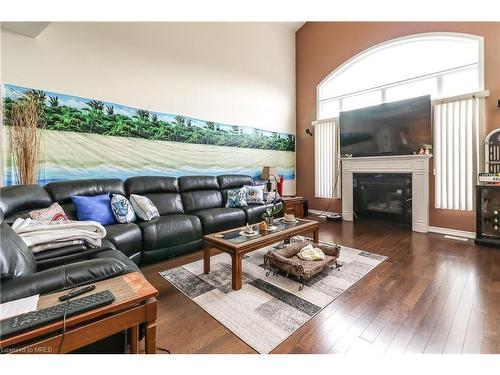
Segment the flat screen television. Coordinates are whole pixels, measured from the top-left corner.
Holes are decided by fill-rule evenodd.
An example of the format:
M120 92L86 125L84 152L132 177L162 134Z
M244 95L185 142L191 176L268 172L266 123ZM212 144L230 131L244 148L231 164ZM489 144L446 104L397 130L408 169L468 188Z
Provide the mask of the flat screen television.
M351 155L355 157L387 155L409 155L432 143L431 115L431 104L430 95L353 110L340 113L339 123L340 127L340 156Z

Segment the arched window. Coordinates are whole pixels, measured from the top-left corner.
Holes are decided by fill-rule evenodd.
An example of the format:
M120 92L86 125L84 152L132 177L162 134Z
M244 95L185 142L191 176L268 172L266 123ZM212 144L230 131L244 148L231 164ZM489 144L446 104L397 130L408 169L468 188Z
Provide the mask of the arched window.
M475 179L479 170L479 155L477 145L484 127L484 99L489 93L484 87L483 58L483 38L473 35L454 33L424 33L391 40L365 50L343 64L327 76L317 87L317 121L313 122L315 129L315 144L316 196L325 198L340 197L337 181L340 170L338 139L339 123L338 118L339 112L430 94L433 101L433 149L435 172L435 208L472 211L473 207L473 195Z
M483 41L481 37L466 34L450 33L424 33L391 40L370 48L353 57L327 76L317 87L317 120L337 117L339 112L428 94L434 99L464 94L484 89L484 83L482 62L483 58Z

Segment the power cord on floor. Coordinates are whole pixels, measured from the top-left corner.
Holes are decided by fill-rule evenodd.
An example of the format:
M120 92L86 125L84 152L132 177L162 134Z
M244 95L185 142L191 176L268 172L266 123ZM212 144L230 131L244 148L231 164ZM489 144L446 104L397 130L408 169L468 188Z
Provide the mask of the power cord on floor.
M166 352L166 354L172 354L169 350L161 347L157 346L156 350L157 348L157 352L158 350Z
M67 313L70 301L71 301L71 298L68 298L66 301L64 310L63 321L62 336L58 347L57 354L60 354L63 344L65 336L66 330L66 323ZM68 293L68 294L72 292L77 288L75 287L73 287Z

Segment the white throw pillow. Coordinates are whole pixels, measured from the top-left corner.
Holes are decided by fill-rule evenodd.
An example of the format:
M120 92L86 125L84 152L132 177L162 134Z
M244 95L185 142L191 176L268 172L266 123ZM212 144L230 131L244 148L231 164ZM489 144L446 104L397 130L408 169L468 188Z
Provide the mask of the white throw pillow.
M246 200L248 205L249 204L263 204L265 203L264 198L264 193L265 185L245 185L244 188L246 189L247 195Z
M141 219L145 221L149 221L155 218L160 216L158 210L148 197L132 194L130 196L130 201L135 212L137 216Z
M111 208L114 215L118 223L133 223L136 219L136 215L132 206L128 199L122 195L118 194L114 194L111 199Z

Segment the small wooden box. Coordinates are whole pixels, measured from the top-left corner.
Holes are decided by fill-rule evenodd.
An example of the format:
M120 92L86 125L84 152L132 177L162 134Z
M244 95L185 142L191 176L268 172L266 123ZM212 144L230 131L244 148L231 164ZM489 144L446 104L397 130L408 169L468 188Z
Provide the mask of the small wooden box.
M284 214L293 214L295 217L302 218L304 215L303 205L304 201L303 197L299 196L294 196L296 197L283 197L284 210Z

